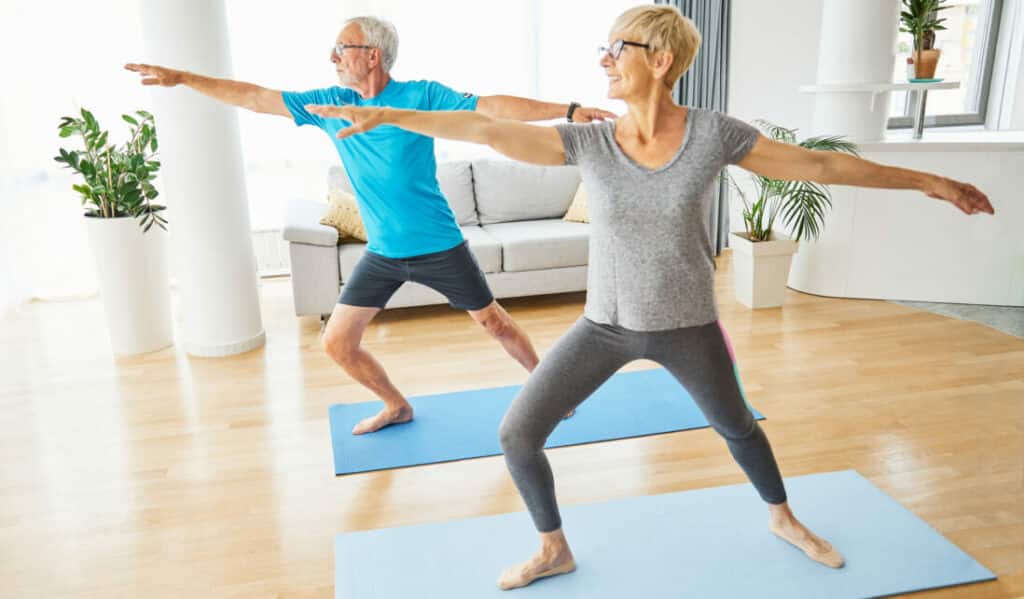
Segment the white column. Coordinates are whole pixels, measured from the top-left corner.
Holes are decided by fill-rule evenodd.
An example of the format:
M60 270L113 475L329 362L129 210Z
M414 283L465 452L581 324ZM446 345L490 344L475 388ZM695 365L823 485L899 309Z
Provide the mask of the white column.
M181 338L186 352L199 356L227 356L263 346L265 338L259 307L258 284L235 108L214 101L182 86L172 88L154 87L151 95L160 145L162 197L166 199L173 257L180 292L183 327ZM140 5L146 54L141 61L224 78L231 78L231 64L223 0L141 0Z
M899 0L824 0L817 77L817 84L871 84L891 82L897 36L900 4ZM889 107L889 92L854 91L822 93L816 94L815 113L812 129L813 134L845 135L854 141L869 141L883 139Z

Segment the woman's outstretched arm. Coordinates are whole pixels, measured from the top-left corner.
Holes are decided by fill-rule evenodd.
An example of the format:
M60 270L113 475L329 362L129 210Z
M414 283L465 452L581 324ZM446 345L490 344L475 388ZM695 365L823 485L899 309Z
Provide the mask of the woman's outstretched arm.
M374 107L309 105L305 108L310 112L326 118L337 118L350 122L350 126L340 130L337 137L342 138L367 131L381 125L390 125L432 137L471 142L490 146L499 152L515 160L542 165L565 165L564 145L556 128L528 124L517 121L493 118L477 112L463 111L421 111Z
M838 152L813 151L790 144L782 143L760 136L751 150L737 165L756 174L776 179L812 181L817 183L895 189L916 189L933 198L948 201L967 214L985 213L994 214L993 209L986 195L972 185L929 173L887 166Z

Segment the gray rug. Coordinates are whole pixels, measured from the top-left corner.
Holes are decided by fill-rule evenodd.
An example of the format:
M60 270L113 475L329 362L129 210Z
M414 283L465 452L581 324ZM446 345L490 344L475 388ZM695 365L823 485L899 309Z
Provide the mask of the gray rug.
M1024 338L1024 307L1014 307L925 302L895 301L894 303L953 318L976 322L1017 337Z

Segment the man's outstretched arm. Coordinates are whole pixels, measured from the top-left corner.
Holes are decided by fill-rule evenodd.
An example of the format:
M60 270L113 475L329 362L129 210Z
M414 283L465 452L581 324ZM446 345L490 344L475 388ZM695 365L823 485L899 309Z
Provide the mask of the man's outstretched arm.
M123 66L127 70L138 73L142 76L141 83L145 85L158 85L168 87L185 85L207 96L219 101L260 113L279 115L291 119L292 115L284 103L281 92L245 82L208 77L189 72L154 65L130 63Z

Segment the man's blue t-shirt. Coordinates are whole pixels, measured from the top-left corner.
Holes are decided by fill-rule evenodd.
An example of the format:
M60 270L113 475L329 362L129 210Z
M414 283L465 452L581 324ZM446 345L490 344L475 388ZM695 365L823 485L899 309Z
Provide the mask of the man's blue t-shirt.
M432 80L400 82L391 80L376 98L363 99L356 91L338 86L302 92L283 92L282 96L297 125L314 125L325 131L335 144L358 201L360 211L367 233L369 250L390 258L404 258L447 250L461 244L463 237L454 216L438 185L433 138L386 125L342 140L336 139L336 133L351 123L342 119L327 119L309 113L303 108L306 104L377 106L422 110L476 110L478 96L460 93Z

